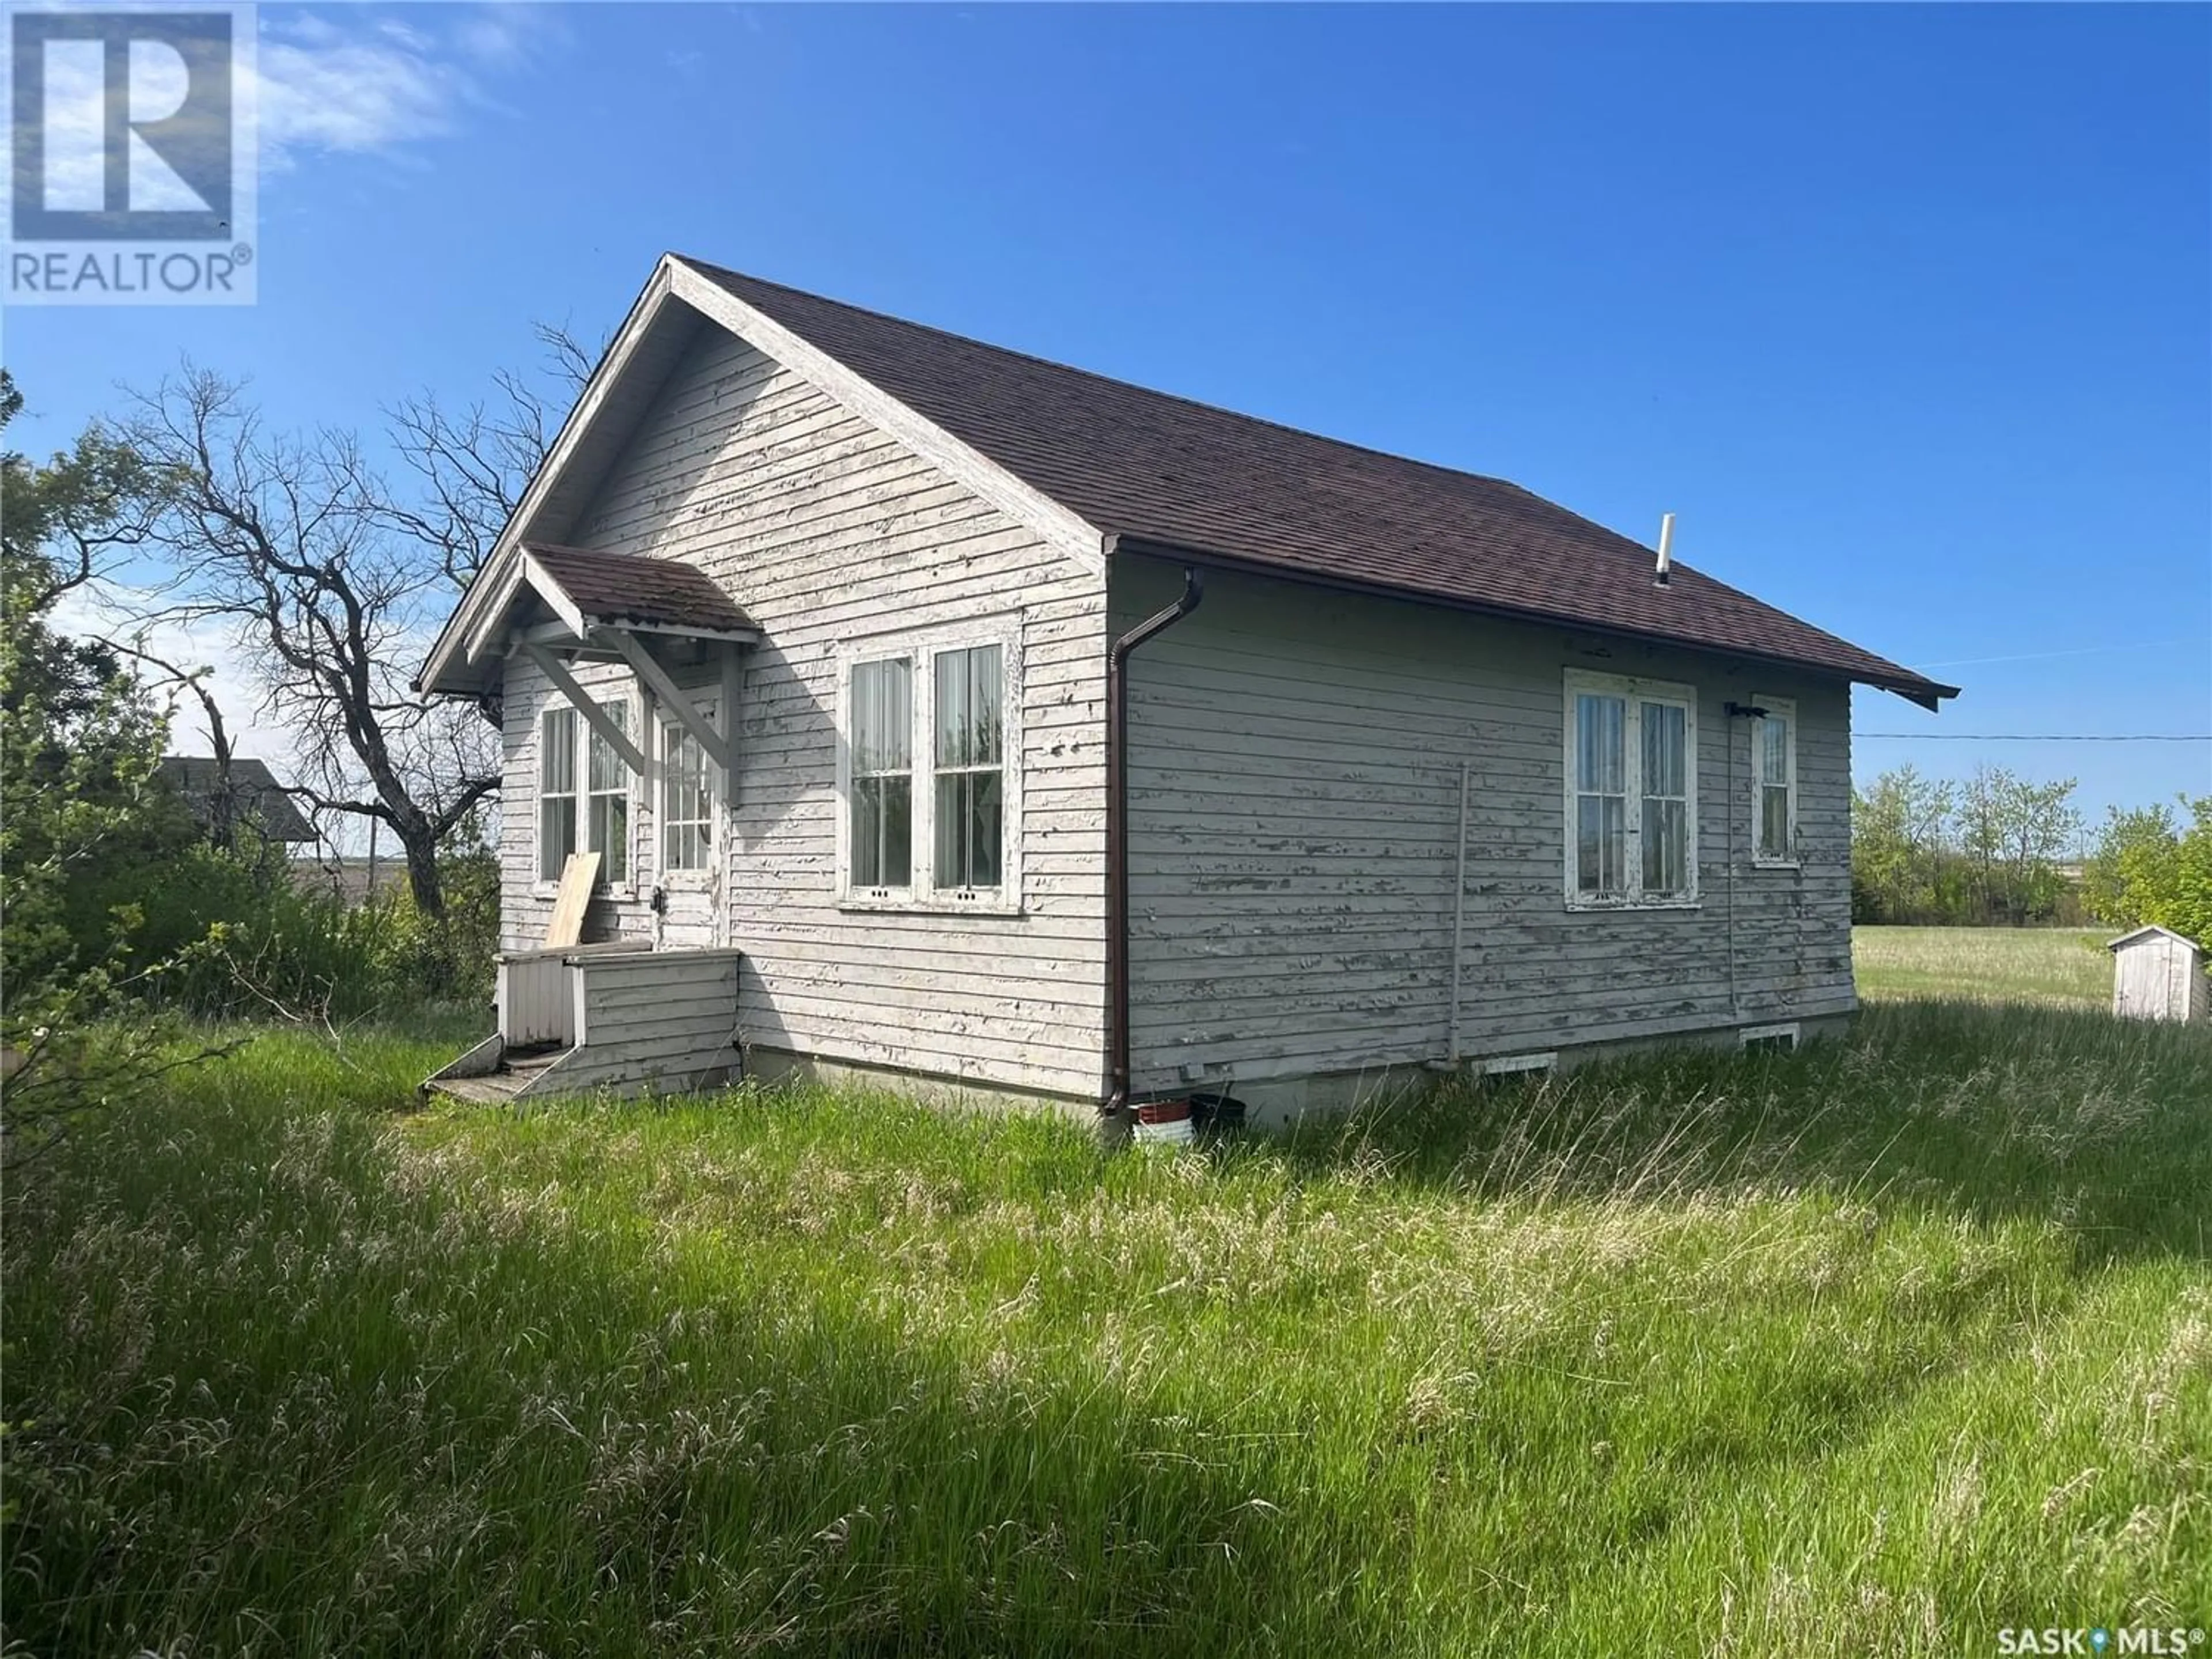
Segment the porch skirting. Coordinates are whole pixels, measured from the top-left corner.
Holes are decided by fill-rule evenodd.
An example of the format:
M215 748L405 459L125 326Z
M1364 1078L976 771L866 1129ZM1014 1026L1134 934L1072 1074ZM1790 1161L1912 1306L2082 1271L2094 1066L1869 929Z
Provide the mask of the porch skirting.
M520 1100L599 1091L626 1095L683 1092L726 1085L742 1073L738 1038L738 973L741 953L732 948L653 951L623 943L502 954L498 965L499 1031L426 1080L425 1088L473 1099Z

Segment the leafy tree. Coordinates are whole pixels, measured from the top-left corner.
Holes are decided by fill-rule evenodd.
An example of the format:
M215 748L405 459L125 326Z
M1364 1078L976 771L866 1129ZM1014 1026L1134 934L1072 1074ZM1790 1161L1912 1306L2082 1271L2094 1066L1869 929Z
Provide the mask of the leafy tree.
M2191 820L2185 829L2170 806L2111 811L2084 874L2085 897L2097 918L2119 927L2155 923L2212 945L2212 796L2193 799L2184 796L2178 802Z
M2020 923L2051 918L2068 898L2068 883L2057 866L2079 837L2079 817L2072 805L2073 779L2037 784L2002 769L1982 768L1962 784L1924 778L1909 764L1882 775L1852 799L1853 916L1858 921L1951 924Z
M126 444L96 428L43 465L9 451L0 460L0 952L4 952L6 1000L0 1020L7 1083L0 1099L0 1123L19 1143L111 1091L173 1062L164 1032L145 1023L113 1031L98 1024L166 964L147 964L136 953L144 902L163 869L196 838L187 815L155 779L167 718L112 649L73 640L52 623L55 606L142 541L166 480ZM23 407L11 379L0 371L0 428Z
M1879 775L1863 793L1854 792L1852 822L1852 863L1858 921L1903 921L1924 919L1936 910L1947 827L1953 811L1954 789L1948 782L1924 778L1910 764Z

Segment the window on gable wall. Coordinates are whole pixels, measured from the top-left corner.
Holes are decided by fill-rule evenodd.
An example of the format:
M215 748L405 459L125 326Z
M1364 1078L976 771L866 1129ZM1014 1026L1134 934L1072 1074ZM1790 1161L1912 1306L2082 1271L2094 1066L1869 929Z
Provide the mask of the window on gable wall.
M886 890L908 888L911 882L913 778L912 751L912 661L904 656L854 663L848 689L850 755L848 856L852 886Z
M1687 904L1696 899L1695 695L1686 686L1569 671L1565 686L1565 757L1568 789L1565 826L1566 895L1571 906Z
M940 889L969 890L997 888L1001 883L1004 806L1002 650L997 643L936 653L934 717L934 884Z
M859 902L1002 906L1012 903L1015 808L1006 772L1016 672L1012 635L982 636L971 629L960 635L901 642L848 660L842 690L845 762L841 892Z
M1796 862L1796 725L1795 703L1788 699L1756 696L1753 703L1766 711L1752 726L1755 860L1763 864L1786 865Z

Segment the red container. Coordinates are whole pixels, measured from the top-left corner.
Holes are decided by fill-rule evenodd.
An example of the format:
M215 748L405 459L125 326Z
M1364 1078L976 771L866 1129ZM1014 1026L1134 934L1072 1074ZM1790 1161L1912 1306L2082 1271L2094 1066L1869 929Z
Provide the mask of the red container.
M1187 1121L1192 1114L1192 1103L1188 1099L1141 1103L1137 1109L1139 1123L1149 1125L1161 1125Z

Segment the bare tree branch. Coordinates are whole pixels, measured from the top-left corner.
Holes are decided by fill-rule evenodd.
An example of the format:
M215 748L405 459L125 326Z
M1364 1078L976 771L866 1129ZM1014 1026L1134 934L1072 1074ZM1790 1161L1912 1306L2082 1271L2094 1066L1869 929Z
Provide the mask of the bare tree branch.
M390 827L405 854L414 899L428 914L443 909L436 850L497 787L496 737L469 707L416 693L408 677L453 600L489 555L548 450L565 401L519 374L496 376L495 398L454 414L426 395L389 410L390 439L414 486L402 495L374 471L352 434L329 429L303 435L268 434L240 385L190 366L139 398L130 440L174 480L154 535L184 577L169 615L225 626L257 662L264 710L298 734L301 782L291 793L321 811L374 819ZM563 330L539 329L554 383L580 384L591 360Z

